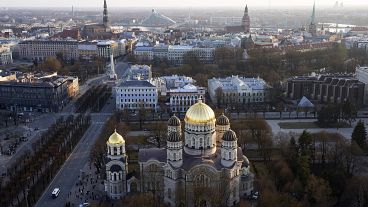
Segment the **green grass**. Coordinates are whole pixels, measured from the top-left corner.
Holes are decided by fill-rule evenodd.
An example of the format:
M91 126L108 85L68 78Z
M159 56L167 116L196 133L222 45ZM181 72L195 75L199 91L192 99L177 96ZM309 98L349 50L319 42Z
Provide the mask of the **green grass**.
M281 122L277 124L283 129L310 129L321 128L314 122Z

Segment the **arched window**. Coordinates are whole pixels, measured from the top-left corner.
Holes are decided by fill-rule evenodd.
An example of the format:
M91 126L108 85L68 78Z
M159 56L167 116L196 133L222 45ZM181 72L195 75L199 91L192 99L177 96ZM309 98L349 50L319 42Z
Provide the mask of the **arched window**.
M114 181L118 180L117 179L116 173L114 173Z
M173 159L176 160L177 158L175 157L177 157L175 152L174 154L173 152Z
M114 147L114 155L117 155L117 147Z
M233 153L229 152L229 159L232 159L232 154Z
M203 139L201 138L199 139L200 143L200 146L198 147L203 147Z

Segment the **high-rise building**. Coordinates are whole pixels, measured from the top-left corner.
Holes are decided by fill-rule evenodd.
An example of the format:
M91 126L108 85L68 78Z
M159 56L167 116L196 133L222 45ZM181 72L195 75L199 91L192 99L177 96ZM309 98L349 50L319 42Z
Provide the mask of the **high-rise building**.
M317 27L316 23L315 10L315 2L314 2L312 14L311 18L311 22L309 26L309 32L313 37L317 36Z

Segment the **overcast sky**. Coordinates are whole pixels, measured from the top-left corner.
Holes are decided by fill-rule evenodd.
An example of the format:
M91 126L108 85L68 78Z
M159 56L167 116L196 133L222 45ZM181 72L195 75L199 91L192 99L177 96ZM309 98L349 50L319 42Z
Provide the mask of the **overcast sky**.
M107 0L109 7L193 7L209 7L224 6L233 7L242 6L247 3L251 6L257 7L264 6L262 7L275 6L307 6L312 5L314 0L136 0L132 1L124 0ZM69 7L73 5L76 7L99 7L103 4L103 0L0 0L0 7ZM344 0L344 6L351 6L368 5L368 0ZM322 7L330 6L332 7L337 0L316 0L316 5Z

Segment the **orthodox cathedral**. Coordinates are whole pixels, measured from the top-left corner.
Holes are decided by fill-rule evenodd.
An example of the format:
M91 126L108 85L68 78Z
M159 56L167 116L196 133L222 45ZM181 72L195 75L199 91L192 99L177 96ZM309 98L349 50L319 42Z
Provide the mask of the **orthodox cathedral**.
M149 192L161 198L163 202L170 206L211 206L215 203L225 206L233 206L239 203L240 197L249 195L253 189L253 175L249 170L250 166L247 157L243 155L242 149L238 147L236 133L230 129L229 119L223 114L216 119L214 111L200 99L196 104L192 105L186 113L183 126L179 118L174 116L169 119L168 123L166 148L158 148L140 149L138 155L138 161L140 168L140 172L133 175L127 173L128 169L127 156L125 152L125 142L123 137L116 132L111 135L107 142L107 156L105 189L108 195L115 200L133 192Z

